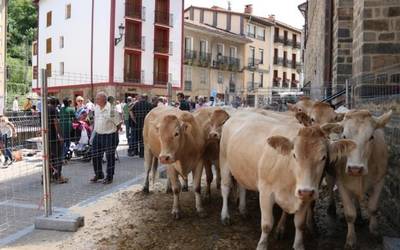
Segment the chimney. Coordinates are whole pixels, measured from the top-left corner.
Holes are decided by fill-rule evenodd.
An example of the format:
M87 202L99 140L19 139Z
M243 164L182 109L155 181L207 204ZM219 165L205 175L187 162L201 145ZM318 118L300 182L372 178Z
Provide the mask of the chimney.
M269 14L268 17L269 20L274 21L275 21L275 15L273 14Z
M252 4L248 4L246 5L245 6L244 13L246 14L250 14L251 15L253 11L253 7Z

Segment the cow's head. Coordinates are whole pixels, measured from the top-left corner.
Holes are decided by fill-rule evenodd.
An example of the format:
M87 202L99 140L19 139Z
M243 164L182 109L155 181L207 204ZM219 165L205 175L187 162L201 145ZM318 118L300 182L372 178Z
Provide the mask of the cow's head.
M307 114L310 110L312 106L314 103L315 102L308 97L301 97L297 103L295 104L287 104L288 106L289 111L298 112L304 112Z
M342 121L344 117L344 114L338 113L336 113L334 109L328 104L327 103L317 102L318 103L314 103L314 104L310 110L309 115L312 124L322 124Z
M296 179L295 196L302 200L307 201L318 199L318 188L323 172L328 160L331 162L337 159L337 156L346 155L355 148L355 143L350 140L340 140L332 142L328 140L327 135L333 132L338 131L341 126L338 124L326 124L320 127L318 126L307 127L300 129L296 137L292 140L282 136L273 136L268 138L268 144L281 154L292 158L293 173L294 173Z
M230 117L228 113L222 109L217 109L213 111L210 118L210 130L208 135L208 139L217 140L219 141L221 136L222 127L223 125L229 118Z
M343 125L344 129L342 137L353 140L357 145L357 149L352 152L347 158L346 173L352 176L359 176L368 174L368 160L372 152L372 145L374 141L374 135L376 135L375 131L378 129L383 128L390 120L392 114L392 110L386 113L379 117L373 117L369 111L365 110L353 110L355 111L350 111L346 114L344 119L341 124Z
M170 164L174 163L177 159L177 154L182 144L182 140L186 134L190 133L191 128L194 121L193 117L190 113L186 112L179 117L172 115L168 115L163 118L160 123L157 127L159 132L161 148L160 155L159 154L160 163L165 164Z

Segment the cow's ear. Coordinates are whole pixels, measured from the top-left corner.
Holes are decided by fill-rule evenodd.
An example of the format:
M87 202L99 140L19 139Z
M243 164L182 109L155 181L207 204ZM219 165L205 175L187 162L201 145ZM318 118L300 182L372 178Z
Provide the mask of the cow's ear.
M217 109L212 113L211 120L217 121L219 124L223 125L230 117L228 113L225 110L221 109Z
M343 120L345 115L345 113L336 113L335 111L336 116L335 114L335 120L334 118L335 122L339 122Z
M310 117L304 112L297 112L295 116L297 120L298 120L300 124L302 124L306 127L308 127L312 125L312 121Z
M356 148L356 144L354 141L345 139L340 139L342 140L333 141L335 142L330 143L329 148L330 161L333 162L343 157L347 156Z
M390 112L385 113L382 115L376 118L374 118L375 128L382 128L386 126L386 124L390 121L392 114L392 110L388 111Z
M288 155L294 147L292 142L287 138L282 136L272 136L267 139L268 144L273 148L283 155Z
M339 134L343 132L343 126L338 123L326 123L321 126L321 130L325 133L324 134L328 135L332 133Z

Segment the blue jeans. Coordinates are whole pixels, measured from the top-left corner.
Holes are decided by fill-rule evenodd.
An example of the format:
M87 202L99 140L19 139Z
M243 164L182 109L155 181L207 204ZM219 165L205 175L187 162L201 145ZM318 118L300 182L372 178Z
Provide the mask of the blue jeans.
M70 134L71 135L70 131L64 131L63 136L64 141L62 155L63 160L64 160L67 154L67 153L69 150L71 142L71 138Z
M4 146L4 150L3 148L2 152L5 157L5 161L10 160L12 161L12 156L11 145L8 145L9 139L7 135L5 133L3 136L2 134L2 139Z

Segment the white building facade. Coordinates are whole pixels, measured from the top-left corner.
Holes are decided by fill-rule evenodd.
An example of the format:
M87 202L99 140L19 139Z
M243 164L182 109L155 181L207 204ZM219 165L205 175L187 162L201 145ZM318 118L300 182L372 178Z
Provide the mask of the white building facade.
M166 95L168 82L175 89L181 89L182 83L182 62L183 0L174 1L170 0L112 0L108 1L92 0L38 0L38 39L33 45L33 76L32 87L33 91L39 91L41 86L40 75L40 69L47 69L49 75L48 82L48 92L61 97L81 95L90 98L98 91L103 90L108 94L120 98L141 93L147 93L153 95Z

